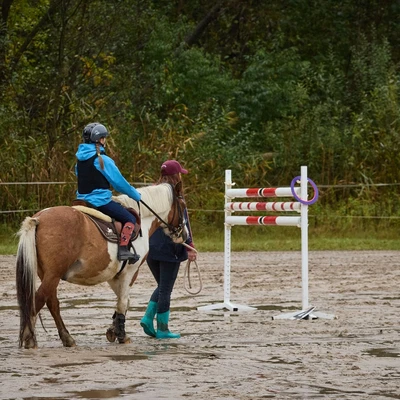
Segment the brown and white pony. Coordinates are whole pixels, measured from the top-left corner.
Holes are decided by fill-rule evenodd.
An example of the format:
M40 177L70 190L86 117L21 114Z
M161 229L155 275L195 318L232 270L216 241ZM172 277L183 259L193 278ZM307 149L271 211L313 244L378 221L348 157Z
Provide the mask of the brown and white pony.
M75 346L75 341L66 328L60 314L60 307L57 295L57 288L61 279L79 285L95 285L107 281L117 296L117 302L112 324L107 333L107 339L112 342L117 339L121 343L129 343L130 339L125 332L125 316L129 306L129 291L137 276L140 266L145 260L149 247L149 238L161 223L159 219L168 224L167 230L183 225L183 210L185 205L182 199L176 195L175 189L167 183L138 189L144 202L148 207L140 206L142 236L137 238L133 244L140 259L133 265L128 264L121 270L121 262L117 260L118 244L106 240L95 225L85 214L73 207L59 206L46 209L24 220L19 231L19 242L16 265L16 281L17 295L20 313L20 324L19 345L28 348L37 348L35 329L37 315L45 303L53 316L61 340L64 346L69 347ZM113 197L126 207L130 207L139 211L137 203L125 195ZM36 291L36 274L40 277L41 283ZM181 237L173 239L179 243L186 239Z

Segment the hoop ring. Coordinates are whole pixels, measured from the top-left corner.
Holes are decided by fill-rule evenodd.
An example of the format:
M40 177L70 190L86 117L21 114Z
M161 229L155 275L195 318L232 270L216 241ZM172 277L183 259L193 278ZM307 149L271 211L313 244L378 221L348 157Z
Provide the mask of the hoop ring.
M305 205L311 205L315 203L318 199L319 194L318 189L315 183L309 178L307 178L307 180L311 185L312 186L314 191L314 195L312 199L310 200L304 200L299 197L296 193L294 189L294 187L296 183L300 178L301 180L301 176L296 176L292 181L290 186L293 197L302 204Z

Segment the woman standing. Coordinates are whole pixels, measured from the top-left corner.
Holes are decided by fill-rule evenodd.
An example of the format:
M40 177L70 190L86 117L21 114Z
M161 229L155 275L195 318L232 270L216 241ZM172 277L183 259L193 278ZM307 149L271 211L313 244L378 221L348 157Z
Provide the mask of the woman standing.
M186 246L174 243L171 238L164 233L160 226L151 237L149 243L149 252L147 258L147 263L157 283L157 287L152 294L145 313L140 323L147 335L160 339L169 338L179 338L181 334L170 332L168 326L170 311L170 305L171 295L178 273L181 262L188 259L192 261L196 260L196 252L193 245L192 234L188 218L187 209L185 209L185 219L189 235L185 243L194 249L188 251ZM178 196L183 196L183 187L181 178L181 174L186 174L189 172L182 167L178 161L174 160L168 160L161 165L161 174L158 183L168 183L174 186L178 192ZM157 330L155 330L153 323L155 316L157 321Z

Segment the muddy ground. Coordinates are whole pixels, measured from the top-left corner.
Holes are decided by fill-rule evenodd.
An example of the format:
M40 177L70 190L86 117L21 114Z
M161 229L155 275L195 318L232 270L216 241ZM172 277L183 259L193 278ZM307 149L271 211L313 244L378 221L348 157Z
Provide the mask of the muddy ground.
M322 312L337 319L289 320L271 318L282 314L301 310L302 301L300 252L245 252L232 254L231 302L257 307L256 311L229 312L225 310L198 311L196 307L223 302L223 253L202 253L198 259L204 286L199 296L190 296L184 288L184 263L173 294L170 328L183 334L179 340L157 340L144 335L139 323L154 284L146 265L141 270L137 281L131 291L131 305L127 318L126 329L132 340L131 344L123 345L107 342L105 335L113 314L115 298L107 283L89 288L61 282L59 291L64 321L77 343L76 348L63 348L48 309L41 312L46 333L38 322L37 331L39 348L35 350L18 349L19 320L15 292L15 256L0 256L0 399L244 399L400 399L400 252L365 251L361 252L309 252L309 303ZM193 291L199 284L192 269Z

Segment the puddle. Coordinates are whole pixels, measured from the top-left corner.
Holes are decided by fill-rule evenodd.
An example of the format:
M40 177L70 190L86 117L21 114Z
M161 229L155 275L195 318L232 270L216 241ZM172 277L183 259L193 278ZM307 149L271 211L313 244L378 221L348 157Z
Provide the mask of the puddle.
M15 310L19 310L19 307L18 306L14 306L10 305L11 306L0 306L0 311L6 311Z
M136 354L138 355L119 355L105 356L108 358L114 361L129 361L146 360L150 357L149 356L141 354Z
M196 311L196 308L194 307L186 307L182 306L180 307L175 307L171 309L171 312L183 312Z
M118 389L110 389L108 390L89 390L78 392L76 392L72 393L78 398L91 399L103 399L119 397L124 392Z
M54 368L59 368L74 367L86 365L91 365L101 363L101 361L87 361L89 362L84 362L78 363L80 362L75 363L71 363L55 364L50 367Z
M87 399L101 399L114 398L130 394L137 393L137 388L143 385L143 383L130 386L124 389L113 389L93 390L89 390L73 392L70 392L74 398Z
M367 351L366 350L366 354L371 356L378 357L400 357L400 354L399 349L391 348L375 348Z
M323 395L327 395L332 394L332 395L337 394L346 394L363 395L366 393L365 392L358 390L342 390L334 388L324 387L319 387L320 391L318 392Z
M62 303L63 309L68 308L75 308L83 306L88 306L92 307L94 306L97 308L109 308L108 304L106 307L105 303L109 304L110 302L111 301L102 299L94 298L80 298L78 299L66 299L62 301Z
M253 306L257 308L257 310L270 311L276 311L291 310L290 308L278 306L272 305L256 305L258 306ZM294 311L294 308L293 309Z
M270 359L262 361L266 363L279 364L289 365L298 364L302 364L302 362L300 361L288 361L278 357L271 357Z
M400 396L392 392L385 392L385 391L369 393L366 396L366 392L358 390L343 390L335 388L329 387L313 386L317 389L319 389L319 395L339 395L341 399L344 395L348 395L352 396L351 398L355 397L364 396L363 398L367 397L376 398L381 398L385 397L389 399L400 399Z
M48 400L51 398L47 397L42 397L31 396L22 398L20 399L24 400ZM70 400L70 397L54 397L51 399L56 400Z

